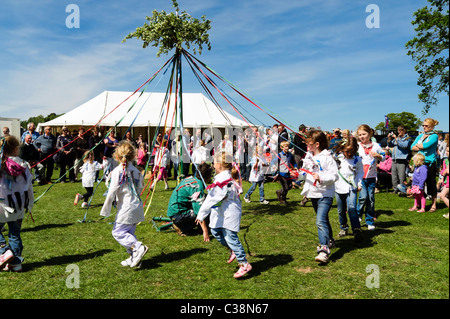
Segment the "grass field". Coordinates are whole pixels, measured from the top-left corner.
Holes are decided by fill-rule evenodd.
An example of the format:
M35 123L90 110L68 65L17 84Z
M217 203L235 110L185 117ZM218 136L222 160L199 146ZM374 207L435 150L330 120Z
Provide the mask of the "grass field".
M401 198L389 193L376 193L377 229L370 232L363 226L364 242L356 244L352 237L336 238L339 230L336 206L332 208L330 215L337 246L332 249L331 262L323 267L314 261L318 241L314 210L309 202L305 207L300 207L300 190L291 190L288 196L288 205L280 206L276 200L275 192L279 184L266 184L266 197L271 203L265 206L259 204L257 190L253 195L253 203L243 203L243 214L239 236L249 256L253 269L247 276L239 280L232 278L238 264L226 264L228 253L213 237L209 243L203 242L202 236L180 237L173 231L157 232L150 221L153 216L164 216L171 191L165 191L162 182L157 185L146 221L137 227L137 237L150 247L139 269L123 268L119 262L127 257L125 251L111 236L113 217L101 220L99 213L104 200L105 187L102 183L93 197L92 206L87 212L86 222L80 223L87 210L73 204L74 194L85 191L80 183L56 184L35 206L33 211L34 223L29 216L23 222L24 261L22 273L0 273L0 298L53 299L181 299L336 299L449 299L449 221L441 216L449 210L440 202L435 213L408 212L414 199ZM35 186L36 198L49 186ZM73 287L75 271L79 271L79 288ZM244 183L244 192L250 187L250 183ZM173 189L176 181L170 180L169 185Z

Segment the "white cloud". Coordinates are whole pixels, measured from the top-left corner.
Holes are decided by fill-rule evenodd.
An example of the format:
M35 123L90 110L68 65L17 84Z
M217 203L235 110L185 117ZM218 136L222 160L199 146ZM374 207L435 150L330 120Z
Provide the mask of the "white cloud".
M147 75L143 69L145 65L134 60L136 56L136 49L132 46L127 46L119 44L99 44L81 53L71 55L59 53L52 54L46 57L41 57L39 64L32 64L24 63L22 66L5 71L8 79L0 88L2 116L17 117L24 119L39 114L46 115L52 112L59 113L66 112L81 103L108 89L116 89L129 87L140 81L144 82Z

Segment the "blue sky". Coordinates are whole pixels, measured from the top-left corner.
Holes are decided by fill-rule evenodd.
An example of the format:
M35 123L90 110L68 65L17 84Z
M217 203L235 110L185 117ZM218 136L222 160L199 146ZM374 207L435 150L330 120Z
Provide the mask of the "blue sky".
M353 130L359 125L365 123L375 127L389 113L412 112L420 118L431 117L441 121L437 129L448 131L449 123L448 96L444 95L427 116L421 114L423 106L418 100L419 89L413 61L406 54L405 43L414 36L412 22L414 12L427 4L427 0L369 0L321 0L178 0L180 8L195 17L205 16L213 23L210 31L211 51L204 50L198 58L215 70L260 104L271 110L283 122L295 129L302 123L328 130L338 127ZM66 112L106 90L134 91L163 65L169 56L156 57L157 49L152 47L143 49L140 41L133 39L121 44L123 37L145 23L145 16L156 10L172 11L172 2L168 0L108 0L73 0L67 1L47 0L33 1L1 0L0 8L0 116L26 119L34 115ZM66 6L72 3L78 5L80 12L80 28L66 28ZM380 8L380 28L366 28L366 7L373 3ZM190 70L185 63L183 88L185 92L202 92L202 88L195 79L188 76ZM275 122L250 104L240 104L267 126ZM163 79L151 89L161 92L165 91L167 81ZM222 107L233 114L233 110L226 104Z

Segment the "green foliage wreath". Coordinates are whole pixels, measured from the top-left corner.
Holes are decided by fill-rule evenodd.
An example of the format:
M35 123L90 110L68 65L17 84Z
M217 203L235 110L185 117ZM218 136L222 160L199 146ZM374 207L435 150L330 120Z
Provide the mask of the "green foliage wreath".
M160 12L153 10L153 15L145 18L150 22L145 24L141 27L138 27L135 32L131 33L125 37L122 42L135 37L144 41L143 48L145 48L150 44L155 47L159 47L158 57L162 54L167 54L173 49L181 50L183 43L188 50L193 45L198 45L198 53L201 54L204 45L211 49L208 32L211 27L211 21L207 20L205 16L201 16L201 20L194 18L184 11L179 15L179 7L176 0L172 0L173 5L176 9L176 13L166 13L164 10ZM194 46L193 51L195 55L197 51L196 47Z

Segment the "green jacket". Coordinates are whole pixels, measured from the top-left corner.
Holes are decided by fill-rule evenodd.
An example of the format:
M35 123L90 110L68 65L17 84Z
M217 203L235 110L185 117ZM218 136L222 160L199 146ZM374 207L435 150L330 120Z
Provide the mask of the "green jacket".
M204 200L205 196L204 192L205 188L203 183L200 179L193 177L184 178L173 192L170 198L168 206L167 214L168 218L179 214L183 215L192 211L197 215L200 208Z

